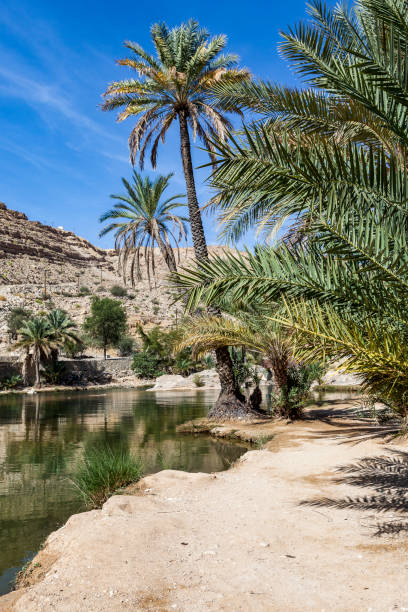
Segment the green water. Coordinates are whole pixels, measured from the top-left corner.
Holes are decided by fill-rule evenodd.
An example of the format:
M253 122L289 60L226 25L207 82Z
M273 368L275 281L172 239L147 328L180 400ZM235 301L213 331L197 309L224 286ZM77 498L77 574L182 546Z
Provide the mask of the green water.
M219 471L225 469L245 451L245 447L206 437L176 434L175 427L184 421L204 415L216 396L213 392L153 393L146 391L124 390L111 390L100 392L87 392L4 396L0 398L0 594L9 592L11 582L22 565L33 556L49 533L63 524L70 515L84 509L69 479L70 474L82 455L85 447L107 441L110 445L127 443L132 451L142 458L146 473L152 473L166 467L191 471Z

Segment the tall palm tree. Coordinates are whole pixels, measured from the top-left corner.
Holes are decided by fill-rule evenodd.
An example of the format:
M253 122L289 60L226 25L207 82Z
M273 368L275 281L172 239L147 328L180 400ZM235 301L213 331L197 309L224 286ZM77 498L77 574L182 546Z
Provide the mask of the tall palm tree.
M406 166L408 155L408 61L408 4L399 0L359 0L356 10L338 5L332 10L317 0L311 3L312 22L300 25L284 35L283 52L295 68L315 88L295 94L260 84L252 88L253 108L272 111L267 120L248 127L242 140L230 146L218 142L219 163L213 179L215 187L220 187L224 208L239 234L240 214L250 224L261 219L277 220L282 216L296 216L307 223L303 232L308 240L295 244L282 244L273 249L260 247L245 257L228 255L185 273L178 283L190 292L190 304L203 299L218 303L226 295L233 300L242 300L258 308L286 297L286 312L273 318L294 331L298 355L305 360L325 356L342 360L342 369L361 375L367 390L408 418L408 311L406 299L408 284L408 176ZM353 108L355 121L342 121L350 115Z
M113 231L115 238L115 248L119 253L119 266L125 281L128 264L130 264L130 277L133 286L135 278L140 281L141 277L140 257L142 249L144 253L148 277L150 283L150 273L155 274L154 246L157 244L168 268L172 273L177 270L176 260L171 243L172 239L177 246L182 239L186 239L187 233L186 223L188 219L173 212L177 208L185 204L178 200L184 198L184 194L178 194L164 200L162 198L173 174L165 176L160 176L153 180L134 171L132 185L125 178L121 178L127 192L125 195L110 195L113 199L118 200L114 207L103 214L100 218L100 222L111 221L100 233L101 237Z
M27 351L32 351L32 358L35 369L35 385L41 387L40 364L42 359L50 356L52 351L57 348L58 342L55 340L54 333L49 323L44 318L36 317L26 321L23 326L19 331L20 339L15 343L13 348L23 348Z
M220 35L210 38L208 31L200 27L196 21L192 20L172 29L163 23L152 25L151 34L156 56L147 53L139 44L127 41L125 45L134 55L130 58L119 60L119 64L135 70L140 77L112 83L105 92L104 111L123 109L117 120L122 121L129 117L139 116L130 136L129 143L132 164L137 154L142 168L146 152L151 146L151 164L156 167L158 145L164 141L168 130L174 122L178 122L180 137L181 155L187 193L190 223L196 259L199 263L208 260L208 251L196 191L191 154L190 131L206 145L214 162L212 139L218 137L223 142L231 125L222 105L213 94L213 87L215 83L233 84L249 79L249 71L237 67L237 56L222 53L226 45L226 36ZM219 347L216 352L217 366L221 384L221 393L209 416L238 416L248 411L234 379L231 359L227 347ZM240 112L239 107L229 104L229 112Z
M51 351L51 356L54 362L58 359L58 347L63 346L71 342L78 342L79 338L77 334L76 325L74 322L66 312L60 309L55 309L47 314L45 318L52 332L53 338L57 346Z

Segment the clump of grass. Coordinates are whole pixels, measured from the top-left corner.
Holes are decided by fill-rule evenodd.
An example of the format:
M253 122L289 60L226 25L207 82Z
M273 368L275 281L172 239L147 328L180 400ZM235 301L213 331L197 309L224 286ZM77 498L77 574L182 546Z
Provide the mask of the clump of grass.
M274 438L274 434L270 434L272 435L266 435L258 437L253 443L257 449L262 449L265 444Z
M192 380L195 386L197 387L201 387L205 386L205 383L202 377L198 373L194 375Z
M106 500L120 488L137 481L141 478L143 469L141 461L132 455L126 447L118 447L100 446L86 450L82 463L77 468L71 479L85 502L88 508L100 508Z

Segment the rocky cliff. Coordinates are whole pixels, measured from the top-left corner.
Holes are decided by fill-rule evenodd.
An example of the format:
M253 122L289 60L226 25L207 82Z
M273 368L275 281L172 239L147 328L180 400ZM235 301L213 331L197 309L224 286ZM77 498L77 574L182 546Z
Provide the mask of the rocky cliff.
M7 209L6 204L0 203L0 353L7 353L9 341L6 321L8 312L15 307L23 307L36 314L42 314L53 308L63 308L80 326L89 312L92 295L112 297L111 290L113 285L124 285L124 281L117 271L117 256L114 250L100 249L71 232L29 220L24 213ZM158 325L168 327L176 323L182 314L183 307L174 301L174 293L168 283L168 269L156 248L156 280L149 284L142 260L143 279L132 288L129 278L126 284L128 291L126 296L120 298L128 316L129 332L135 336L138 323L148 327ZM180 265L185 265L193 259L192 248L181 248L180 253ZM210 247L210 252L220 251L220 247Z
M77 236L73 233L60 228L49 226L36 221L30 221L24 213L8 209L4 203L0 203L0 284L17 284L30 282L37 284L43 281L44 273L50 283L75 281L79 273L93 269L110 272L114 271L112 256L107 252L94 246L86 240Z

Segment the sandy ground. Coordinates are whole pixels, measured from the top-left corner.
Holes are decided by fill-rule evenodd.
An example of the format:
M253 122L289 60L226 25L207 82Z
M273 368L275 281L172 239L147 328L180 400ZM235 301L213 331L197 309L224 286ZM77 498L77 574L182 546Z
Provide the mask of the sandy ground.
M45 547L35 559L25 587L0 599L0 610L57 612L140 610L193 612L198 611L381 611L408 610L408 501L405 495L408 484L408 459L404 440L386 441L389 428L372 425L363 420L350 421L346 405L336 403L331 414L315 411L315 419L291 425L274 425L275 436L263 450L248 451L229 471L216 474L192 474L167 470L146 478L136 495L113 496L101 510L72 516L64 527L50 536Z

